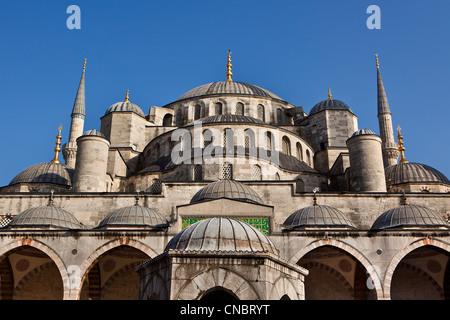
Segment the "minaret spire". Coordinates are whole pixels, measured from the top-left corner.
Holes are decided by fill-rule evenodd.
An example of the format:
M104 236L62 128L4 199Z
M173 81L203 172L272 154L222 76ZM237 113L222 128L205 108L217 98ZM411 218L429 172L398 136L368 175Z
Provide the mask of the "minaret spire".
M380 71L379 61L378 54L375 54L376 59L377 75L377 102L378 116L380 132L380 136L382 140L382 147L384 167L388 167L397 163L398 155L397 145L394 138L392 122L392 117L389 106L385 90Z
M71 122L69 138L68 142L63 146L63 155L67 166L75 169L76 154L77 148L76 139L83 134L84 123L86 115L85 114L85 83L86 57L84 61L82 73L75 100L72 111L71 116Z

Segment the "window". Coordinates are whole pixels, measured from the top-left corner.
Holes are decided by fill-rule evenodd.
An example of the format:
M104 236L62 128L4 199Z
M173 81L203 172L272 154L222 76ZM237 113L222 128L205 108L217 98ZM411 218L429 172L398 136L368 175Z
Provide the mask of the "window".
M235 114L238 115L244 115L244 107L243 103L239 102L238 102L236 106L236 110Z
M262 180L262 174L261 167L258 165L254 165L252 169L252 180Z
M227 163L222 166L221 179L227 179L231 180L233 175L232 169L232 165L228 163Z
M295 181L295 192L298 193L304 192L304 183L302 179L297 178Z
M310 167L311 165L311 156L309 150L306 150L306 157L307 163Z
M216 103L215 106L215 115L222 115L223 109L222 103Z
M183 126L184 122L183 115L183 111L180 107L178 110L177 108L176 115L176 122L177 126Z
M153 179L152 184L150 188L150 193L155 194L161 194L162 192L162 182L158 179Z
M271 151L273 150L272 145L272 141L273 141L272 137L272 133L269 131L267 131L266 134L266 146L267 150Z
M197 104L194 109L194 120L196 120L200 118L201 118L201 109L202 109L200 105Z
M163 119L163 126L172 126L172 121L173 117L172 114L166 114Z
M280 124L282 123L282 112L281 108L278 108L277 111L277 123Z
M208 145L212 143L213 139L213 136L211 131L209 130L205 130L203 133L203 148L207 147Z
M197 181L202 181L203 179L203 170L202 165L196 165L194 168L194 180Z
M291 148L290 141L288 137L284 136L282 140L282 153L283 153L290 156L291 154Z
M297 156L298 160L303 161L303 153L301 144L298 141L296 145Z
M265 109L263 105L259 104L257 107L257 119L262 120L260 121L265 121Z

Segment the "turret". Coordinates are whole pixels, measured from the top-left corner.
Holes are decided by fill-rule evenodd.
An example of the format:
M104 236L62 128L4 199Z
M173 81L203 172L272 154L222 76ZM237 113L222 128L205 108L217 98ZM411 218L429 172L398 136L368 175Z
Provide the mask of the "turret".
M350 191L359 192L386 192L386 186L385 175L381 145L381 141L380 137L370 130L364 129L355 132L347 141L347 146L349 151L350 169L349 185Z
M70 130L69 139L67 143L63 145L63 155L67 166L71 168L75 168L76 159L77 151L77 144L76 140L83 134L84 123L86 115L85 114L85 79L86 59L85 59L81 78L75 100L71 116L71 123Z
M108 152L110 144L103 134L95 130L90 130L77 139L77 154L75 171L73 181L73 190L76 192L107 192L107 170Z

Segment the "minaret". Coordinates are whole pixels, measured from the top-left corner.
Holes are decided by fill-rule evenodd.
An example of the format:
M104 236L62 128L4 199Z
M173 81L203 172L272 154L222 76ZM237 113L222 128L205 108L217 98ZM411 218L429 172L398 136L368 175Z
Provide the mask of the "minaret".
M376 53L377 79L378 105L378 117L379 123L380 135L382 142L382 149L384 168L388 167L396 164L399 154L397 145L395 142L392 123L392 117L389 106L386 94L380 72L379 65L378 55Z
M73 108L71 116L72 119L71 122L69 138L68 142L63 146L63 155L67 166L71 168L75 168L76 157L77 149L77 144L76 139L83 134L84 123L86 115L85 114L85 80L86 58L84 62L82 74L78 89Z

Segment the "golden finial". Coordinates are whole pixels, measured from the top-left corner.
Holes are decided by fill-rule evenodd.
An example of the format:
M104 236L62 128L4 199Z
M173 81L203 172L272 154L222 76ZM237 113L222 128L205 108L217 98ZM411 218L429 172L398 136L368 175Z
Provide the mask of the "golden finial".
M232 70L231 57L231 52L229 49L227 53L228 55L227 72L226 77L227 75L227 80L225 81L230 82L234 81L231 79L232 75L231 68Z
M328 100L331 100L332 98L331 91L329 87L328 89Z
M54 150L55 151L55 155L53 161L52 159L51 163L60 163L59 158L59 153L61 150L60 148L62 136L61 135L62 125L60 125L58 129L59 130L58 134L56 138L57 140L55 144L56 144L56 146Z
M376 60L376 64L377 68L379 68L379 64L378 55L377 53L375 54Z
M86 62L87 58L84 59L83 71L85 71L86 67Z
M400 162L398 163L408 163L408 161L406 160L404 155L405 149L403 146L403 137L401 134L401 128L399 125L397 128L398 133L397 140L399 141L398 144L399 147L398 150L400 153Z
M127 90L126 97L124 102L129 102L129 90Z

